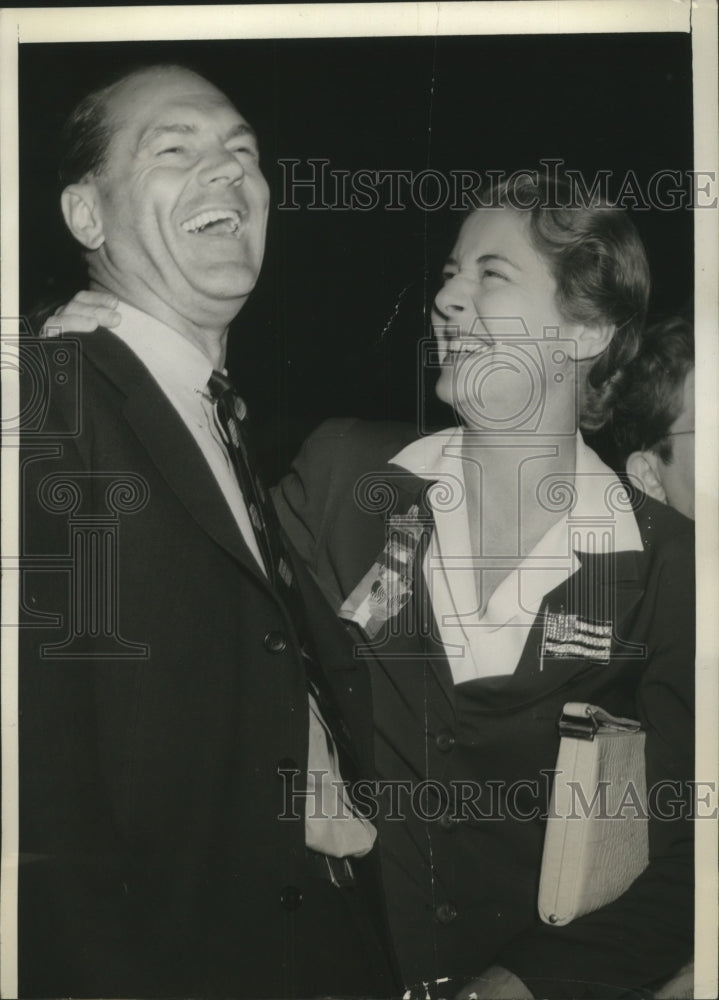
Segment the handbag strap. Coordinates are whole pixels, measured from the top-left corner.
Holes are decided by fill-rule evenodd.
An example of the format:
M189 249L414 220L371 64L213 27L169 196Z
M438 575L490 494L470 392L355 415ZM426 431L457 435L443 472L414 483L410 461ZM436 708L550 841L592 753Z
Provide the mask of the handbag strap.
M637 732L642 731L640 721L613 716L600 707L587 703L565 703L558 725L560 736L580 739L593 740L599 731L630 732Z

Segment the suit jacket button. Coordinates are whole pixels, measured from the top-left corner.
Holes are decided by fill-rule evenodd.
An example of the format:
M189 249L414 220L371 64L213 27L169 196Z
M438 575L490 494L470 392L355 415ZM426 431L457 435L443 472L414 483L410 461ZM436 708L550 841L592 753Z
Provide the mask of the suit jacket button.
M283 888L280 895L281 902L284 908L290 911L296 910L301 904L303 899L302 894L298 888L294 886L288 885Z
M279 631L269 631L264 638L264 646L267 651L274 654L278 654L284 651L287 646L287 641L283 633Z
M448 832L456 829L459 822L460 821L449 813L445 813L439 818L438 822L441 829Z
M447 753L454 747L456 740L454 736L451 732L445 731L438 734L435 739L435 743L439 751L443 753Z
M447 925L454 921L458 915L455 905L449 902L445 902L437 907L435 911L435 916L440 923Z

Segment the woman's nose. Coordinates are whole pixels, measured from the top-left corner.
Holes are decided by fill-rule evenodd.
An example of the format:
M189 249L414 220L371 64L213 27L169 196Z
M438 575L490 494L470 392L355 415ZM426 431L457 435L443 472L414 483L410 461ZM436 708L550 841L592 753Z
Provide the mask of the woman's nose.
M446 317L459 316L466 311L468 305L466 289L463 287L464 283L458 277L454 277L445 283L445 284L438 292L435 298L435 308Z

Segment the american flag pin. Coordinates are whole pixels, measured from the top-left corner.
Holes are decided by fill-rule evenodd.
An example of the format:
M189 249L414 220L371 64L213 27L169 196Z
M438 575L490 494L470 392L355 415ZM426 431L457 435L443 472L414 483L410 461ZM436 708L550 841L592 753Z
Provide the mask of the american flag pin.
M541 650L541 657L565 658L569 657L590 659L602 663L609 663L612 634L612 621L592 621L579 615L548 612L545 617L544 632Z

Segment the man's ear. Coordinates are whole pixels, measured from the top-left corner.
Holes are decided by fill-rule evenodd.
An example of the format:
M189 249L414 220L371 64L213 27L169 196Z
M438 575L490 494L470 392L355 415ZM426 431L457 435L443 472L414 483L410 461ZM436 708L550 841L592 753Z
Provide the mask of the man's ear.
M617 327L613 324L607 325L579 325L574 328L571 335L575 343L575 360L579 361L593 359L602 353L609 346Z
M661 477L661 460L657 454L651 451L635 451L629 456L626 462L626 470L629 477L638 484L641 489L649 496L666 504L667 500Z
M98 249L105 241L98 192L94 183L90 182L70 184L63 191L61 197L61 206L66 225L76 240L89 250Z

